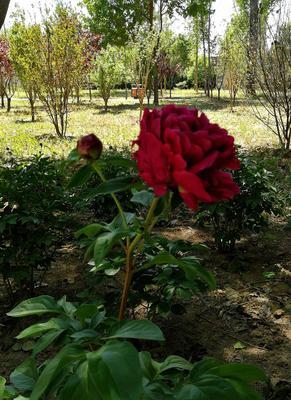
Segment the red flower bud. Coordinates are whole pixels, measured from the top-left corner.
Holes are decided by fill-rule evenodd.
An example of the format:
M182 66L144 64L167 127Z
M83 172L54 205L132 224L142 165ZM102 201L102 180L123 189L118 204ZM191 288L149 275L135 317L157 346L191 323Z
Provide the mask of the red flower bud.
M80 156L86 159L91 160L96 160L100 158L102 152L103 146L101 141L94 134L90 134L85 136L78 140L77 145L77 150Z

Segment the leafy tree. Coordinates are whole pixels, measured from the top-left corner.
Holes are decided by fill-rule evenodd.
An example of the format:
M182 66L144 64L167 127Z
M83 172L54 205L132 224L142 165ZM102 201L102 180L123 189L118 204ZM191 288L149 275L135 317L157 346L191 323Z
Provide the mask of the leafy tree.
M240 30L241 24L241 20L240 15L235 15L232 19L227 28L224 37L221 42L221 48L219 56L221 64L222 64L225 71L224 75L224 79L228 88L230 94L231 104L231 108L232 110L235 103L237 93L243 82L246 70L246 53L245 48L241 40Z
M8 39L4 38L0 38L0 94L6 96L7 102L7 112L10 112L11 108L11 100L16 90L16 85L15 72L11 61L9 52L10 48ZM2 105L3 103L3 97L2 98Z
M131 63L131 68L134 84L142 89L138 91L139 98L140 110L140 119L142 114L145 96L149 88L150 76L152 72L156 65L156 61L158 57L158 51L160 51L160 48L158 44L159 40L159 35L153 31L148 32L140 32L129 45L131 53L130 57Z
M139 26L144 24L147 17L147 0L115 0L111 1L107 0L83 0L83 2L86 7L89 14L89 18L87 18L87 22L92 32L103 36L103 44L106 45L109 43L112 45L123 45L129 41L132 34L135 33Z
M122 67L121 52L116 46L112 46L108 45L106 49L102 49L96 59L95 70L92 75L93 79L98 85L99 92L104 101L105 111L109 110L108 109L108 102L111 96L112 90L115 86L122 78Z
M79 82L83 72L84 60L84 43L80 36L80 27L78 17L71 9L58 5L53 14L47 17L44 22L44 30L36 46L39 53L39 61L36 65L35 69L37 86L37 93L39 98L45 107L55 128L56 133L61 139L66 136L68 122L69 100L73 90Z
M39 61L39 50L36 44L40 39L41 36L40 25L34 25L26 26L23 19L22 21L15 22L12 28L10 38L10 54L13 65L17 75L20 80L30 104L31 112L31 119L33 123L35 120L35 105L37 89L37 76L35 73L35 68Z
M248 49L247 54L248 58L247 81L247 87L248 93L253 94L255 93L255 77L254 79L255 72L253 69L253 65L252 60L257 58L259 49L259 45L261 41L265 41L263 37L265 32L264 25L270 12L276 3L278 3L278 0L235 0L239 8L241 13L245 20L245 26L247 30L248 34L248 43L247 47Z

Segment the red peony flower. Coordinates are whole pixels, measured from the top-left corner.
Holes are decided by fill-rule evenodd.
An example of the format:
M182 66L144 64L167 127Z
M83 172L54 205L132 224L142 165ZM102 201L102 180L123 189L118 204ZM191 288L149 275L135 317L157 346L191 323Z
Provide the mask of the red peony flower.
M93 134L88 134L90 135L83 136L77 143L77 150L80 156L87 159L92 160L96 160L100 158L102 152L103 146L101 141Z
M239 188L233 180L231 174L224 170L237 170L240 165L236 155L234 144L234 138L216 124L210 123L208 119L204 113L199 114L197 109L191 109L174 105L168 105L158 109L151 110L145 109L141 124L141 129L138 139L133 143L138 145L138 150L133 153L133 157L136 159L140 177L153 189L156 196L163 196L170 190L177 189L185 203L191 208L196 210L199 202L211 203L223 200L229 200L239 193Z

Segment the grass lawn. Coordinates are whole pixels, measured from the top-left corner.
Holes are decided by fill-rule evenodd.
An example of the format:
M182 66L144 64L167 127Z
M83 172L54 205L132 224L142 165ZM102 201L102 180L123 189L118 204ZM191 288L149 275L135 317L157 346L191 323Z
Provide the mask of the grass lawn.
M138 101L131 98L125 99L123 91L116 91L109 102L110 109L106 114L103 110L103 100L97 97L97 93L93 92L93 102L89 103L87 93L82 93L82 103L78 106L73 104L70 111L67 140L61 140L57 138L47 115L41 104L37 103L37 120L34 124L30 122L30 113L28 101L24 97L24 93L18 92L12 101L12 109L9 114L4 110L0 108L0 157L7 155L9 148L16 157L26 157L39 152L42 148L42 153L58 157L65 157L74 146L77 138L85 134L94 133L100 137L106 146L127 146L131 140L135 138L139 130L139 108ZM195 106L206 113L212 121L218 123L236 137L236 143L248 148L270 146L277 147L277 139L265 126L256 119L251 107L243 98L239 97L234 112L231 112L227 92L223 92L221 100L207 98L200 92L197 96L193 90L174 90L171 99L167 96L161 100L161 104L173 103L191 106Z

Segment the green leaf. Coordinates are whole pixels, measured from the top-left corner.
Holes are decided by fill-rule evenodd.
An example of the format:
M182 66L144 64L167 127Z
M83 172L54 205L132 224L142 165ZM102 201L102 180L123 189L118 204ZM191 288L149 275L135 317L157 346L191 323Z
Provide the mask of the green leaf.
M24 392L31 391L33 388L38 377L38 375L36 363L34 359L32 358L28 358L13 371L10 376L10 382L20 391Z
M97 338L97 332L92 329L86 329L79 331L72 334L70 337L77 341L84 339L88 339Z
M232 400L237 399L237 394L231 384L224 380L209 376L200 381L195 384L189 384L182 387L177 393L175 399L178 400L184 400L188 399L195 400Z
M69 160L67 161L74 162L75 162L80 160L80 156L77 149L73 149L69 154L67 158Z
M69 326L67 321L59 318L53 318L48 321L43 323L41 323L35 324L23 330L16 338L18 339L22 339L30 337L41 334L42 333L49 330L54 330L65 329Z
M246 348L246 344L245 346L242 342L238 341L239 342L236 342L233 346L235 350L240 350Z
M142 390L142 374L137 351L134 346L127 342L122 342L114 341L105 344L99 351L87 354L88 362L88 381L90 393L96 393L96 398L99 395L102 400L136 400L141 398Z
M96 223L88 225L87 226L79 230L75 233L75 237L78 238L83 235L84 235L90 238L95 236L101 231L106 229L103 225Z
M109 194L115 193L127 190L133 186L133 177L131 176L128 176L124 177L120 177L112 179L100 184L97 188L90 190L89 189L84 197L87 198L96 197L94 196Z
M67 188L70 189L75 187L80 186L87 182L91 177L93 173L93 170L90 164L86 164L80 168L73 176L68 184Z
M133 195L131 199L132 202L143 205L143 206L148 207L150 206L153 200L154 196L153 192L152 192L148 190L144 190L140 191L136 191Z
M186 370L190 371L192 369L193 365L182 357L173 355L166 358L166 360L159 365L159 373L162 373L170 369L177 369Z
M84 323L86 319L91 319L98 314L102 314L103 320L105 315L105 313L104 312L100 312L98 306L94 304L81 304L77 309L75 313L75 316L80 320L82 324Z
M111 232L107 232L102 234L96 239L94 249L94 261L96 266L98 266L105 258L115 244L122 238L128 234L128 231L127 231L123 229L117 229Z
M146 320L135 320L131 321L126 321L122 322L120 326L113 332L109 336L104 339L121 338L142 339L146 340L163 341L165 340L162 332L159 327L150 321Z
M125 167L130 168L136 169L136 161L132 160L133 159L128 159L120 157L108 157L104 163L105 165L109 165Z
M15 317L22 317L32 315L41 315L47 313L61 313L62 311L58 305L53 297L45 295L43 295L23 301L7 314L8 316Z
M61 329L61 330L52 331L48 332L42 336L41 337L36 343L33 350L32 355L35 356L39 353L45 349L59 337L62 333L66 331L65 329Z
M236 379L242 381L250 382L259 381L266 381L266 376L263 370L253 365L234 363L225 364L211 368L207 373L215 375L225 378L232 379Z
M103 398L99 396L97 392L92 392L88 384L88 362L86 361L80 365L77 370L75 374L69 377L60 393L58 400L78 400L82 399L91 400L103 400Z
M65 347L52 359L47 363L41 374L35 384L31 395L29 400L37 400L41 398L44 394L46 390L54 378L72 362L81 360L85 359L86 355L83 348L79 346L70 344Z
M4 393L5 389L6 379L4 377L0 376L0 399L3 398Z
M200 264L197 260L197 259L189 257L185 257L182 259L178 260L179 262L179 266L184 270L186 277L190 280L194 280L198 277L203 281L209 286L209 289L214 290L216 287L216 281L213 275L203 267Z

